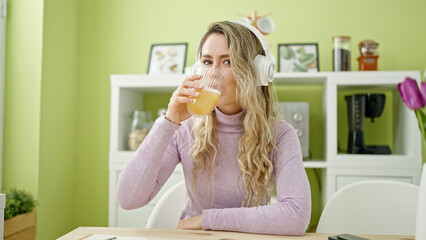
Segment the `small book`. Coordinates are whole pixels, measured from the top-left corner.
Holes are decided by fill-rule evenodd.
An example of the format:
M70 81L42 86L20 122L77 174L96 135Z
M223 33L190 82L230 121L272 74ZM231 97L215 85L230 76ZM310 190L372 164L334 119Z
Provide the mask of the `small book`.
M147 238L137 237L128 237L111 235L93 234L91 234L79 239L80 240L148 240Z

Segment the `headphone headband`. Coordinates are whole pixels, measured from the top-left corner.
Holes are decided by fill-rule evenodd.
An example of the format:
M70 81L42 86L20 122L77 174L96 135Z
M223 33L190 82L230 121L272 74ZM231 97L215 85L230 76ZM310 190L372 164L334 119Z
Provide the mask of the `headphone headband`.
M245 27L255 35L261 44L263 49L264 49L266 57L270 60L270 61L275 62L275 60L272 56L269 50L269 46L263 34L257 29L253 26L244 22L240 21L228 21L237 24L238 24ZM199 57L200 56L198 56L200 52L201 42L207 32L205 32L200 39L197 45L196 52L196 61L198 61Z
M235 23L243 26L250 30L257 38L261 44L263 48L268 59L272 60L274 59L271 59L269 50L269 46L264 36L258 29L251 25L241 21L232 21L230 22Z

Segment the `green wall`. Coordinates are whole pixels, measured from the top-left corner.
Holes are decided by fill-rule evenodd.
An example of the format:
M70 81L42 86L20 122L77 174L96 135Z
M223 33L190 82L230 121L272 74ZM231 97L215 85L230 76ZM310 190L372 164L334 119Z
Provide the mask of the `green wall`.
M36 225L36 233L37 239L55 239L77 226L78 222L72 212L76 208L75 201L75 186L74 182L78 175L75 171L77 112L77 42L78 6L76 1L70 0L46 0L42 1L26 0L8 1L6 69L4 157L3 189L14 187L30 191L38 201Z
M359 41L372 38L379 42L379 70L425 70L426 34L424 30L426 21L426 0L413 0L406 3L398 0L354 1L326 0L322 1L310 0L293 1L285 0L246 1L242 0L230 1L218 0L206 10L206 3L193 0L174 1L164 0L9 0L6 77L3 190L13 186L28 189L36 195L40 202L37 215L37 239L53 239L81 225L106 226L108 222L108 177L110 74L146 73L151 44L160 43L188 42L187 66L193 64L196 44L209 23L220 20L237 20L240 14L250 14L255 9L261 14L272 12L271 18L276 22L276 30L267 37L272 51L276 56L278 43L315 42L319 44L319 62L321 71L331 71L331 37L335 35L351 35L354 53ZM314 178L314 172L308 172L312 183L314 199L319 200L319 188ZM313 223L317 220L320 213L318 201L314 201ZM316 145L312 151L313 157L323 155L322 149ZM357 70L357 54L353 54L352 69ZM322 137L323 133L319 129L312 137ZM312 102L319 98L319 94L312 94Z
M40 127L39 180L39 206L37 214L37 239L54 239L69 231L71 227L75 227L79 225L73 211L80 206L75 204L75 179L79 177L75 167L77 132L76 134L78 116L77 105L78 94L77 89L77 61L78 5L76 0L44 0L43 41L41 99Z
M6 66L5 87L4 138L3 167L3 189L7 189L14 186L20 188L24 188L32 192L37 198L38 192L39 147L40 143L39 137L40 131L39 127L40 123L40 100L41 76L43 1L39 0L19 0L8 3L7 32Z

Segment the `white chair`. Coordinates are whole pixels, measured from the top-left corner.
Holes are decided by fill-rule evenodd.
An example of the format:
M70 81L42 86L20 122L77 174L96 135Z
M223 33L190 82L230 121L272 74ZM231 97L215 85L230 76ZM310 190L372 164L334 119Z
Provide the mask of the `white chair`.
M423 170L420 184L420 188L418 202L417 210L416 229L415 239L418 240L426 240L426 162L423 166Z
M149 218L147 223L146 228L171 228L175 229L177 227L182 210L185 203L185 199L186 197L185 192L186 190L184 181L181 181L173 186L165 192L158 202L155 206Z
M316 233L338 233L361 234L392 235L414 235L415 231L416 211L419 192L419 187L415 185L396 181L380 180L369 180L353 183L348 185L333 194L327 203L321 215Z

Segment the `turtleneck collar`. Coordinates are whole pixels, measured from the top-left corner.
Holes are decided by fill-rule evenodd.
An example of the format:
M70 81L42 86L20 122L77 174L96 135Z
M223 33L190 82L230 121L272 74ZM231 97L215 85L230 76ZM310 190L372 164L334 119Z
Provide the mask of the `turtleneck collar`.
M243 111L240 112L235 114L229 115L226 114L222 112L221 112L216 106L214 110L216 115L217 123L216 129L217 131L230 132L240 132L242 127L242 123Z

